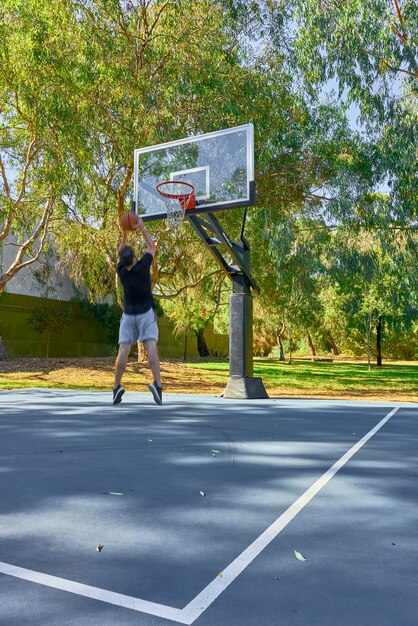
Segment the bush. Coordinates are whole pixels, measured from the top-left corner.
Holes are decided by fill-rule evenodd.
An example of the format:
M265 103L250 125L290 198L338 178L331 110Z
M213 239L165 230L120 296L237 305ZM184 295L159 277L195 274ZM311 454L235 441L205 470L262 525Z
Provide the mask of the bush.
M119 306L114 304L101 303L103 304L92 303L87 300L79 300L81 307L84 312L93 316L93 317L104 325L106 338L110 344L117 344L119 333L119 326L122 312Z

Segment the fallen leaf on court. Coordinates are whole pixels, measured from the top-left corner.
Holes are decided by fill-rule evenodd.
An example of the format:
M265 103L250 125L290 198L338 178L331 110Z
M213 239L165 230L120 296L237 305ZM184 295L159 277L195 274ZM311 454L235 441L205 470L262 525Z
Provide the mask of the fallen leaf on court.
M307 559L299 552L295 550L294 553L296 558L301 561L306 561Z
M101 552L104 546L102 544L98 544L96 547L96 550L99 552Z
M121 492L102 492L106 495L120 496L125 495Z
M219 571L219 575L221 578L223 574L222 570L220 573Z
M205 492L201 491L199 492L202 497L205 497Z

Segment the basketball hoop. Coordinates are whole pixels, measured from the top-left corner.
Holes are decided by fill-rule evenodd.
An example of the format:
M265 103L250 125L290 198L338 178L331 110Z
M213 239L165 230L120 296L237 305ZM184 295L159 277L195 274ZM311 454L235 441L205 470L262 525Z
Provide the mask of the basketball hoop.
M170 228L176 228L181 225L184 218L185 210L195 208L195 202L194 187L192 184L181 181L165 181L158 184L156 188L166 205L167 211L167 226Z

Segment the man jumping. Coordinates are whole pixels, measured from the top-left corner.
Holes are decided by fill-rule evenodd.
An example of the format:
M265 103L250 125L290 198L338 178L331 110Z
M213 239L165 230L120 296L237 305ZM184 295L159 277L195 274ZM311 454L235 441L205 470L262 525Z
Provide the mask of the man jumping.
M160 374L160 361L157 347L158 337L158 329L152 294L150 270L154 257L156 248L153 240L145 227L141 217L136 216L137 221L134 230L140 229L148 248L139 261L132 248L127 243L128 231L124 230L122 240L118 250L117 273L124 289L124 307L119 332L119 349L115 364L115 382L113 392L113 405L119 404L125 391L121 385L121 380L126 368L131 347L141 340L147 352L149 366L153 375L154 381L148 386L157 404L162 405L162 388Z

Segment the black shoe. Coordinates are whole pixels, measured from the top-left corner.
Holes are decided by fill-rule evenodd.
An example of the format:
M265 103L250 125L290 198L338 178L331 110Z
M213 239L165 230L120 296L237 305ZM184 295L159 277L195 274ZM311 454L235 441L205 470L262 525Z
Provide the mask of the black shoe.
M148 385L148 387L152 393L153 395L154 401L159 405L163 404L162 403L162 387L158 386L156 382L154 380L154 382Z
M122 397L125 392L124 388L122 388L119 384L113 391L113 405L115 405L121 403L122 399Z

